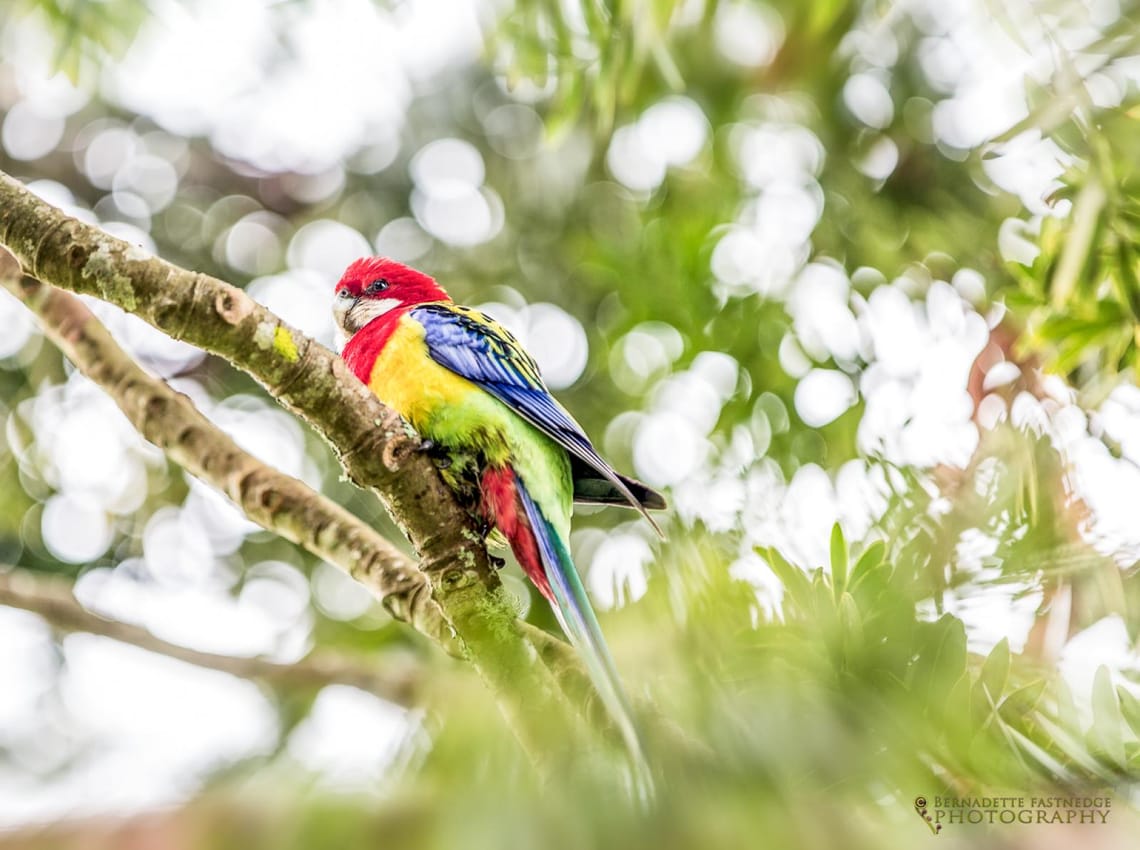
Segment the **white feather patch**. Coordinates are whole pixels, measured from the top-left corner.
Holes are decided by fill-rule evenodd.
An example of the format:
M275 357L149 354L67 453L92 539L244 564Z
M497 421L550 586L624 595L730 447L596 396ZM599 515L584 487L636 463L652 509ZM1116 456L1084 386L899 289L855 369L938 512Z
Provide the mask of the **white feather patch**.
M400 306L403 302L399 299L388 298L384 299L361 299L349 310L345 318L344 326L346 330L353 332L359 330L373 320L385 314L394 308Z

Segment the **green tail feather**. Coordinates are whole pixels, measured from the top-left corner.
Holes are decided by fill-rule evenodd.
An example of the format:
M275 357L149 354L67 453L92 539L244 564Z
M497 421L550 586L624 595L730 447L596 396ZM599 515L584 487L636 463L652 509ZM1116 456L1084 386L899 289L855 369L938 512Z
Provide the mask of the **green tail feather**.
M649 786L649 773L640 736L627 698L593 610L565 543L544 516L519 480L517 486L520 497L536 539L546 575L556 602L555 613L565 633L582 657L592 682L608 712L621 733L631 757L640 789L644 796Z

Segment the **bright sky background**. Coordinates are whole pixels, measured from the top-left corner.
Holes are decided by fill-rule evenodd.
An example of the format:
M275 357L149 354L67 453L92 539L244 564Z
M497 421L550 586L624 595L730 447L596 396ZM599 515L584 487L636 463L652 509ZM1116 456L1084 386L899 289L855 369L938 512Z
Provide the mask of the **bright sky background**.
M267 2L163 1L128 56L99 81L103 96L152 118L167 131L141 135L126 125L99 122L83 130L74 156L93 183L108 190L107 208L82 210L59 184L39 183L35 191L89 221L114 211L114 231L145 246L151 215L170 203L186 160L179 134L203 134L223 153L267 170L294 169L296 198L314 202L337 191L348 167L372 173L394 161L407 108L415 94L440 84L441 73L478 59L492 9L476 0L409 0L392 13L370 0L296 4L287 32L294 63L268 71ZM811 236L824 206L818 177L826 154L794 101L758 97L751 116L732 128L731 147L749 200L723 228L709 269L724 297L786 297L795 332L780 347L780 363L798 381L795 410L806 423L822 427L864 398L859 447L896 464L963 466L979 442L965 377L999 315L981 315L971 306L985 290L980 273L965 268L916 299L916 281L896 279L865 300L852 289L851 270L812 256ZM269 748L276 717L265 695L252 684L83 634L66 637L60 694L44 692L56 659L46 625L32 615L0 608L0 744L13 750L13 763L41 769L60 757L56 736L77 736L88 748L79 765L44 786L0 765L0 826L76 813L123 812L186 798L211 766ZM833 477L809 464L787 482L763 453L788 412L770 395L724 444L710 438L721 408L738 387L740 366L724 352L704 351L685 369L673 369L684 348L675 329L646 322L620 340L611 367L620 386L653 389L647 409L617 416L599 443L632 441L636 475L669 488L681 517L719 531L744 526L733 575L755 584L762 605L778 607L780 587L752 547L773 544L804 567L825 563L829 528L837 519L857 539L886 504L882 466L852 460ZM310 649L309 595L330 616L355 617L372 606L366 594L328 567L312 581L282 562L255 563L239 596L227 595L237 578L225 560L255 528L215 493L195 483L183 505L161 510L146 523L142 557L86 574L76 589L83 604L198 649L293 660ZM458 246L482 245L503 227L504 208L477 149L460 139L430 140L410 158L413 215L367 234L332 220L313 221L286 239L273 215L253 209L225 232L214 248L232 267L256 277L249 292L309 334L335 345L329 282L356 256L377 252L414 262L435 239ZM45 544L61 560L85 564L106 552L116 528L140 506L144 476L162 474L164 463L98 390L74 374L14 411L37 441L11 449L54 488L41 517ZM946 150L975 147L1025 117L1024 79L1048 76L1054 60L1033 20L1019 21L1030 54L1011 42L980 1L917 0L909 4L928 28L925 73L948 94L935 110L933 132ZM1088 419L1060 385L1051 400L989 401L986 415L1045 432L1067 452L1077 493L1095 510L1088 535L1102 551L1135 558L1140 539L1130 496L1140 489L1140 390L1121 387ZM417 717L349 687L324 690L311 716L290 737L288 755L340 786L367 787L410 741L422 741ZM50 43L33 20L0 33L7 70L16 80L0 140L13 158L33 160L59 145L65 120L90 97L49 71ZM615 131L605 159L614 180L644 197L711 145L709 122L694 100L673 95ZM325 474L306 454L299 424L275 407L249 395L216 400L193 379L174 383L251 452L319 487ZM485 308L517 332L538 359L553 389L571 386L586 368L589 341L580 322L559 307L500 290ZM600 608L635 600L645 591L656 542L632 521L609 535L586 528L572 540ZM986 165L991 180L1020 198L1031 216L1066 214L1043 203L1066 163L1056 146L1027 134L1006 146ZM888 28L878 26L851 40L860 62L841 94L851 113L870 131L888 125L894 108L884 82L896 49ZM946 599L970 626L970 648L984 652L1004 636L1021 648L1037 598L1014 600L1012 588ZM725 2L715 27L721 52L745 68L770 62L784 35L778 14L749 3ZM1081 692L1100 662L1121 670L1138 665L1120 620L1109 617L1069 643L1062 668ZM112 308L92 303L122 341L158 374L176 375L202 356ZM503 127L504 155L541 155L543 127L537 112L521 100L482 117L487 127ZM18 364L41 344L22 307L0 295L0 356ZM899 154L883 135L862 168L880 180L893 171ZM1069 49L1086 44L1096 30L1077 23L1057 29ZM1095 87L1100 103L1120 101L1124 81L1105 77ZM1001 238L1007 259L1031 259L1013 230ZM1113 459L1095 435L1106 432L1123 446L1124 459ZM1117 5L1099 0L1089 6L1096 20L1112 20ZM1001 363L990 376L993 389L1013 378Z

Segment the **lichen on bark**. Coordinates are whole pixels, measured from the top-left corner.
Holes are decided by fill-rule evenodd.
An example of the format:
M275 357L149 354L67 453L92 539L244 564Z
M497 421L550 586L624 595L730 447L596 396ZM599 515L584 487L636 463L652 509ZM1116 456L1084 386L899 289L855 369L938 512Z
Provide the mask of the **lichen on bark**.
M534 655L512 613L493 592L501 585L472 519L445 484L427 454L416 450L421 441L352 374L338 356L282 321L240 289L214 278L182 269L62 213L34 195L14 179L0 172L0 240L37 279L60 288L98 297L133 313L167 334L221 356L259 381L270 395L311 424L331 444L351 480L376 492L415 548L434 597L454 631L468 647L473 664L494 691L528 751L539 758L541 749L535 745L550 717L565 714L567 708L547 667L534 663ZM267 345L259 344L259 328L272 328Z

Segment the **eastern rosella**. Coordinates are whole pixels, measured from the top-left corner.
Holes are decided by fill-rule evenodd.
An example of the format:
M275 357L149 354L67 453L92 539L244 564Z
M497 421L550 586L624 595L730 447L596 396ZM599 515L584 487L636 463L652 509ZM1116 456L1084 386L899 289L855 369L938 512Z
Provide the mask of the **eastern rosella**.
M641 746L631 711L597 621L570 554L568 542L573 501L630 505L640 510L665 508L664 498L650 488L618 474L595 450L577 423L546 389L536 363L505 328L484 314L456 304L431 277L386 258L364 258L351 264L335 287L334 314L348 340L341 355L353 372L384 402L402 415L448 464L443 476L453 488L471 490L467 495L488 528L497 528L506 538L525 573L550 602L565 633L582 656L597 691L635 758L642 759Z

